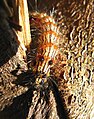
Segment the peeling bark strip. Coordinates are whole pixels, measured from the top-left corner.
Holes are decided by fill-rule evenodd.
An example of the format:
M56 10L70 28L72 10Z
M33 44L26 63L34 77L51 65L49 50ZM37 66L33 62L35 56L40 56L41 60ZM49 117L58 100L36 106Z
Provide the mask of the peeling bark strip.
M21 24L22 28L22 32L17 32L17 33L20 38L21 39L18 39L21 44L28 48L29 48L30 43L31 43L30 29L29 22L29 15L28 11L27 0L13 0L13 5L14 13L14 17L15 21L17 21L20 26Z

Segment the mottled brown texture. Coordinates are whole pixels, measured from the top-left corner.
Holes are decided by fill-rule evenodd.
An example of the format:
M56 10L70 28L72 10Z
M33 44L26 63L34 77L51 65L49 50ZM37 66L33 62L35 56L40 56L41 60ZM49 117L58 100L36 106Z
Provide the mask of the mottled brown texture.
M80 119L78 118L85 119L92 119L91 112L92 110L92 116L94 112L93 110L94 106L93 102L94 98L94 91L93 87L94 83L94 35L93 31L94 23L94 14L93 12L94 8L93 0L82 0L78 2L79 1L73 0L69 0L71 1L64 1L59 4L58 3L56 14L57 14L57 18L61 17L59 21L61 25L62 37L63 37L60 43L60 50L65 58L67 62L66 66L63 67L59 66L63 70L60 74L61 75L63 71L63 79L63 80L58 81L59 85L59 87L63 100L65 100L65 103L69 112L69 117L73 119ZM59 69L59 71L58 74L60 71Z

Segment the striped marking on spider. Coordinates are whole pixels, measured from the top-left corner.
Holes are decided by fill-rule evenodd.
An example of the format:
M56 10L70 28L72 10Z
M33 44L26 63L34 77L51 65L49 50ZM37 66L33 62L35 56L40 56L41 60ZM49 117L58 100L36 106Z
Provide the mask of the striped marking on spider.
M36 81L38 84L43 80L45 83L47 79L47 78L44 77L48 77L50 74L50 68L54 65L57 54L58 54L59 48L60 33L59 28L56 22L52 16L52 15L50 16L45 13L34 12L32 13L31 14L30 21L31 31L33 27L35 29L39 32L34 33L36 34L34 35L38 34L37 40L38 44L36 56L36 63L34 67L34 69L41 75L38 75L38 77Z

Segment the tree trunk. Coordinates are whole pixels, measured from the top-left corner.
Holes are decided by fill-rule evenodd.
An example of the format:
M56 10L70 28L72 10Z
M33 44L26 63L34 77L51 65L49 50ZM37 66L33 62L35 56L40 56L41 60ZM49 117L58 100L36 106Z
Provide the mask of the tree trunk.
M29 46L31 45L30 33L29 22L27 26L25 21L28 21L29 13L25 14L28 10L24 8L23 4L21 9L23 14L20 14L21 10L17 13L20 15L16 16L21 18L17 24L22 26L23 31L19 31L18 29L15 29L10 25L9 18L10 11L16 10L16 15L17 9L21 1L19 2L18 6L8 0L5 1L9 6L10 10L7 12L2 1L0 7L0 119L69 119L93 119L94 117L94 87L94 44L93 21L94 17L93 8L93 0L82 0L78 1L74 0L50 0L52 1L42 0L37 2L37 4L35 0L28 1L29 12L38 10L40 12L45 12L48 14L53 11L54 16L60 27L60 31L63 37L60 40L60 44L59 48L60 54L60 58L58 55L58 61L52 69L52 74L53 76L48 84L46 89L43 87L38 89L34 84L34 77L32 71L28 66L27 55L31 50ZM25 32L27 28L29 31ZM62 63L66 61L66 64ZM54 6L54 11L53 9Z

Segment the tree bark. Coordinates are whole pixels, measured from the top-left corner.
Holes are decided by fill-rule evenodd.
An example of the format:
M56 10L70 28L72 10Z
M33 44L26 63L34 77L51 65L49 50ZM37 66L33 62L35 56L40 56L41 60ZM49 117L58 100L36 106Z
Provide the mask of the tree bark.
M29 12L34 11L33 7L30 7L35 5L39 11L45 12L49 13L54 8L54 16L60 27L62 37L60 41L60 57L58 57L58 63L56 63L52 70L52 75L54 76L48 84L46 89L43 87L39 89L34 85L32 70L28 68L27 55L30 50L28 48L29 44L31 45L30 35L29 22L27 26L23 23L28 15L28 12L25 16L20 14L21 19L20 20L24 19L21 24L19 24L21 21L17 23L23 27L23 32L17 31L10 27L9 20L8 22L9 15L1 3L0 8L0 119L69 119L93 119L94 115L94 106L93 102L94 98L94 57L94 43L93 22L94 16L93 9L94 3L93 5L93 0L82 0L78 1L74 0L53 0L49 1L45 0L46 5L43 0L39 1L36 6L35 0L33 1L28 0ZM23 14L25 13L26 6L24 10L22 6ZM29 29L25 33L26 27ZM63 64L63 62L67 62L67 65ZM20 32L23 36L19 35ZM11 9L14 9L13 5ZM47 7L45 10L45 5ZM5 1L9 2L8 0Z

